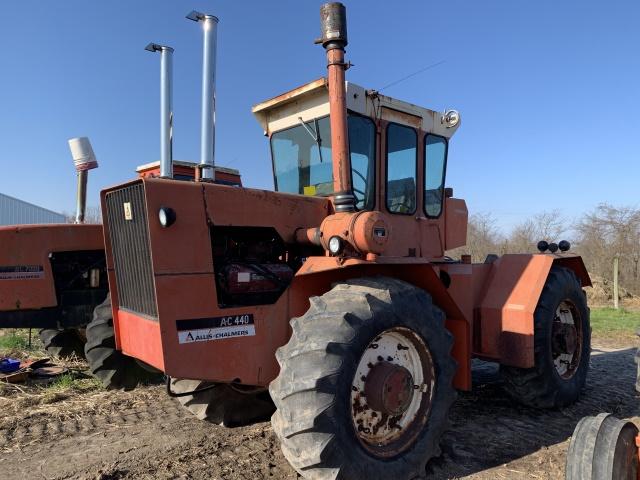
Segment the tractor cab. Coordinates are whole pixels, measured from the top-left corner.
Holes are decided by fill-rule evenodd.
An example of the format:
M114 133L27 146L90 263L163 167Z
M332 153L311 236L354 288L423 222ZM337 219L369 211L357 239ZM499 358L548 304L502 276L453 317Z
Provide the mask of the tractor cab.
M445 250L463 244L466 233L466 208L462 200L451 200L449 229L443 224L445 211L445 178L449 140L459 127L459 115L454 111L441 113L392 98L349 82L345 83L351 187L356 211L379 211L386 215L390 223L415 223L416 219L427 221L431 232L437 229L440 240L429 246L409 246L398 253L402 256L418 256L441 257ZM273 166L275 191L302 195L326 197L335 196L333 175L329 93L326 78L321 78L254 106L252 111L269 138ZM449 230L449 242L445 236Z
M415 214L419 203L425 208L421 214L431 218L439 217L442 210L447 149L447 143L459 126L457 113L440 113L385 96L347 81L346 88L347 117L351 166L351 177L357 210L385 209L391 213L404 214ZM329 196L334 194L331 157L330 105L326 79L322 78L259 104L252 110L270 140L274 177L275 191L314 196ZM424 198L418 202L419 195ZM376 181L383 178L385 182Z

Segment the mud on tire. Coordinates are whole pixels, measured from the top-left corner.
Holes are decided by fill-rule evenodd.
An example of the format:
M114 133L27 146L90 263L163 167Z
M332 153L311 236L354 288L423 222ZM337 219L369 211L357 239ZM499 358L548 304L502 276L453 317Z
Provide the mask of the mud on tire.
M235 427L249 424L254 422L268 420L275 408L267 390L263 389L249 389L240 385L216 384L199 380L181 379L172 378L170 383L171 389L174 393L184 393L202 389L207 390L176 398L182 405L200 420L204 420L227 427Z
M445 314L432 303L430 296L422 290L402 281L381 277L351 280L337 285L320 297L310 298L310 309L301 317L290 320L293 333L288 343L277 351L277 359L281 367L280 375L270 384L270 393L278 409L271 419L274 430L281 443L283 453L292 466L307 479L345 479L354 480L380 478L407 479L424 474L426 463L440 453L439 442L448 424L448 413L455 396L452 383L456 365L450 354L452 336L444 327ZM402 449L396 452L378 451L364 440L362 424L356 421L358 410L354 409L352 394L355 382L366 377L355 376L368 352L379 339L394 331L410 332L428 349L434 374L429 392L430 409L412 419L409 427L415 434L402 444ZM417 396L421 407L425 401L423 396ZM383 363L379 356L374 368Z
M39 336L47 353L51 355L66 358L76 356L80 358L84 358L84 343L77 330L69 329L43 329L39 331Z
M152 381L160 378L158 373L153 373L139 364L134 358L125 355L116 348L110 297L108 297L102 304L95 308L93 318L86 330L87 343L85 345L85 354L92 374L103 383L106 388L132 390L140 383Z
M579 280L572 270L562 267L552 267L547 279L534 313L534 350L535 366L529 369L501 366L501 375L504 382L504 387L508 394L525 405L540 408L552 408L565 406L574 403L578 398L585 384L589 366L591 331L586 297ZM558 312L564 311L568 308L575 324L575 339L577 343L569 360L565 360L567 370L563 373L557 368L558 362L563 362L562 357L557 356L558 349L569 349L566 345L558 347L558 323L560 319ZM566 344L572 343L574 334L572 333L566 337L573 337Z

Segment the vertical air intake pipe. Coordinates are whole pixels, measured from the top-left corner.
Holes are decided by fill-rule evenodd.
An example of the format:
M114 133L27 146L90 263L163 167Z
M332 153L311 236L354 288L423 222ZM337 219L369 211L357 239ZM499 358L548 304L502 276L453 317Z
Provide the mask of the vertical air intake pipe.
M322 44L326 51L327 58L332 154L334 193L333 201L336 212L346 212L355 210L355 198L352 190L346 102L345 71L348 67L344 60L345 48L348 43L347 34L346 9L343 4L335 2L323 4L320 11L321 21L321 38L316 42Z
M173 178L172 152L173 118L173 109L172 102L173 98L172 85L173 55L173 48L153 43L149 43L144 49L153 52L160 52L161 56L160 97L160 142L161 146L160 175L163 178Z
M84 223L86 210L87 185L88 181L88 171L98 167L98 163L88 137L76 137L68 140L69 147L72 155L77 173L78 182L77 189L77 195L76 216L75 223Z
M213 179L213 168L215 164L215 121L216 97L215 93L216 75L216 43L218 18L212 15L204 14L193 10L186 18L203 24L203 55L202 88L201 129L201 150L200 167L202 171L202 179Z

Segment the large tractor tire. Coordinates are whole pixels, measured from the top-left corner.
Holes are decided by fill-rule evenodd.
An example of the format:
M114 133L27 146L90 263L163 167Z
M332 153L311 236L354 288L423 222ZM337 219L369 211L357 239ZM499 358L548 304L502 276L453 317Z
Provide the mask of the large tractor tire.
M102 304L95 308L93 318L86 329L87 342L85 346L85 354L92 374L103 383L106 388L132 390L140 383L151 381L158 377L158 373L152 373L149 369L145 368L135 359L125 355L116 348L110 297L108 297Z
M636 439L639 429L631 422L620 420L606 413L593 417L585 417L578 424L573 434L568 451L565 472L565 480L637 480L639 466Z
M565 406L574 403L578 398L585 384L589 366L591 329L586 298L578 278L572 270L562 267L552 267L534 313L534 349L535 367L527 369L502 366L501 371L505 389L513 398L525 405L540 408L552 408Z
M338 284L322 296L311 298L309 309L302 317L291 319L292 335L288 343L276 352L281 369L279 375L270 385L270 392L277 408L271 422L287 460L304 478L364 480L379 478L403 480L425 475L426 462L440 453L439 443L448 423L448 412L455 398L452 380L457 366L451 355L452 336L444 327L445 316L426 292L407 283L389 278L378 277L357 279Z
M84 358L84 342L77 330L69 329L42 329L39 333L40 338L46 351L49 355L65 358L70 358L74 356L80 358Z
M189 392L200 391L189 395L179 396L178 400L182 405L199 419L204 420L227 427L236 427L259 421L268 420L275 408L267 390L263 389L258 390L246 388L241 385L219 384L197 380L171 378L170 384L172 392L176 394L185 394Z

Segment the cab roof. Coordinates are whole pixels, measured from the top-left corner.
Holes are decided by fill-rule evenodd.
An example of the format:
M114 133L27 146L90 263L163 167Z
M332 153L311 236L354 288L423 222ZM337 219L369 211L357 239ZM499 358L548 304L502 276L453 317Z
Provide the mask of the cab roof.
M267 135L288 128L299 125L301 121L306 122L315 118L319 118L329 114L329 102L327 84L327 79L323 77L253 106L252 111ZM448 128L441 121L442 113L389 97L372 90L368 90L351 82L346 82L346 93L347 109L351 112L372 118L377 118L414 127L427 132L450 138L460 125Z

